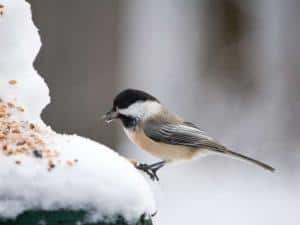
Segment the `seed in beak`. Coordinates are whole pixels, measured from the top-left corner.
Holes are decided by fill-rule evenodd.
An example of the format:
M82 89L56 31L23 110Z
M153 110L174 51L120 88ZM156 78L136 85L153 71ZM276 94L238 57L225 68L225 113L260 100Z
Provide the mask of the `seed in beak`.
M101 117L106 121L104 122L109 123L111 122L118 117L117 111L116 113L114 110L112 110L108 112L103 116Z

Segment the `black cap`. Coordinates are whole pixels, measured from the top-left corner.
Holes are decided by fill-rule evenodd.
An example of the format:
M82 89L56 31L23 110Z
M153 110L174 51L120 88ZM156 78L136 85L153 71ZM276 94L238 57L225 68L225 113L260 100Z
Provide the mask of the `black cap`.
M113 103L113 107L114 109L118 108L122 109L127 108L131 105L137 102L150 101L154 101L159 102L156 98L149 94L145 92L140 90L130 89L125 89L116 96Z

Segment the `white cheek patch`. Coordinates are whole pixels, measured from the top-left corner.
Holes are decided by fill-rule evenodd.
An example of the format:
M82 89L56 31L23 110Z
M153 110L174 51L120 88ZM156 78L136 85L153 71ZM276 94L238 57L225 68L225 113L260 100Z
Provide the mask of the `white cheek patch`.
M118 111L122 114L129 116L137 117L143 119L148 118L146 117L152 116L160 112L161 112L162 108L161 104L157 102L153 101L148 101L144 102L137 102L129 106L128 108L124 109L119 109Z

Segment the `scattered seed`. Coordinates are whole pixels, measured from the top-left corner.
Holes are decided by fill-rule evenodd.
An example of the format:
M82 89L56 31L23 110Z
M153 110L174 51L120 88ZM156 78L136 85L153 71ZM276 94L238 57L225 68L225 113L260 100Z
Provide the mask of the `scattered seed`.
M25 111L23 107L19 106L17 108L20 112L24 112Z
M0 5L0 16L3 16L4 12L4 7L1 3Z
M24 140L23 141L17 142L17 144L15 145L19 146L27 144L26 143Z
M68 166L73 166L73 162L69 160L67 161L66 162Z
M55 168L55 164L50 160L48 162L48 170L49 172L53 169Z
M36 158L43 158L43 155L41 151L35 150L34 149L33 154Z
M5 155L9 156L13 155L13 151L11 150L9 150L5 152Z
M6 116L6 113L1 111L0 112L0 118L2 118Z
M16 80L10 80L9 83L10 85L14 85L18 83L17 82Z
M21 131L17 129L13 129L12 132L13 133L19 134L20 132Z
M21 161L18 160L14 162L17 164L18 165L22 164L21 163Z
M12 103L10 102L7 103L8 107L13 108L16 106Z
M3 147L3 151L6 151L7 149L7 145L5 145L7 144L3 145L2 149Z

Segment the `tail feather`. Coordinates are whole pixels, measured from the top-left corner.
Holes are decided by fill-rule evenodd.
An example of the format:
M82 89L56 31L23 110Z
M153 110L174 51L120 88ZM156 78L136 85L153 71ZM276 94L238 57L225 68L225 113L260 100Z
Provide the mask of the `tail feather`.
M221 145L216 143L213 144L215 145L210 145L210 147L209 149L215 152L220 153L240 159L244 160L248 162L254 163L254 164L263 168L271 172L273 172L276 170L273 167L265 163L258 160L252 158L239 153L232 151Z
M276 169L271 166L265 163L260 161L244 155L228 150L223 153L228 154L233 156L247 161L255 164L258 166L259 166L265 169L271 171L269 172L274 172L275 170Z

